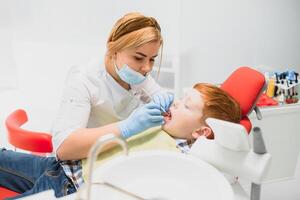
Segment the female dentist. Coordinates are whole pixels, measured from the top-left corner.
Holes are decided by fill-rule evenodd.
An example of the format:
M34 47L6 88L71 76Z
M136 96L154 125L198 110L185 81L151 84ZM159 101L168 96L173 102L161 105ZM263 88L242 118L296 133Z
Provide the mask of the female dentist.
M173 100L173 95L163 91L149 74L152 69L154 62L163 43L160 27L154 18L145 16L138 13L129 13L117 21L110 34L107 43L107 49L104 64L91 65L80 68L75 68L70 71L67 81L58 115L54 122L52 131L53 137L53 144L56 156L44 158L32 155L19 153L0 148L0 185L21 193L18 197L22 197L50 189L54 189L56 198L75 192L84 182L82 175L81 159L86 158L90 148L99 137L108 133L113 133L126 139L147 129L164 123L161 108L168 110ZM154 101L144 105L136 95L141 91L145 91L153 97Z

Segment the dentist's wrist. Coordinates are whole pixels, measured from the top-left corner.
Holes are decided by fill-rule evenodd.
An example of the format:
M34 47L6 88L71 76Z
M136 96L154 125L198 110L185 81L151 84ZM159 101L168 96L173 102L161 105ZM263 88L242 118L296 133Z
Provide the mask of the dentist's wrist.
M128 127L127 123L129 123L125 120L121 121L118 123L118 126L120 130L121 136L125 139L126 139L132 136L133 135L135 134L131 131L130 130Z

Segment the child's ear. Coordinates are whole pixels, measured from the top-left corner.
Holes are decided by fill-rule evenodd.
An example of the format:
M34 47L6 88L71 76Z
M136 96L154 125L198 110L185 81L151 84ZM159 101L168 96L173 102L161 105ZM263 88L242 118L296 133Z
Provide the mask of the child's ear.
M195 140L196 139L201 136L205 136L207 138L211 138L211 137L213 134L212 129L210 127L206 126L201 126L203 127L196 129L197 130L193 131L192 136Z

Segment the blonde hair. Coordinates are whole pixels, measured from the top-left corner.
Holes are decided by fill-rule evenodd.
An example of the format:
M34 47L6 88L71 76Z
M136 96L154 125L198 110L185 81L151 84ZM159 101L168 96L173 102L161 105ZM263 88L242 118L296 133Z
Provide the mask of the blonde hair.
M239 123L241 119L241 109L239 103L232 97L226 92L220 88L214 85L206 83L197 83L199 84L195 84L193 88L200 92L202 97L204 101L203 115L201 121L203 123L205 123L205 120L210 117L219 119L224 120L235 123Z
M152 17L147 17L139 13L128 13L118 20L112 29L107 42L107 50L105 60L106 66L111 59L113 55L117 52L121 51L128 48L136 48L142 45L152 42L156 42L156 41L160 42L163 47L163 40L161 34L161 30L160 26L156 20ZM162 49L161 51L161 58L162 56ZM160 66L161 62L159 65Z

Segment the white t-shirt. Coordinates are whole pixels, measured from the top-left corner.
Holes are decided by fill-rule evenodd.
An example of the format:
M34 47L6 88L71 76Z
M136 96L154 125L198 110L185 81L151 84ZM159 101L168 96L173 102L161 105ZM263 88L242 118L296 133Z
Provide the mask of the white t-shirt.
M66 86L64 90L62 100L57 117L56 118L52 127L52 140L55 152L65 139L74 131L79 128L90 128L97 127L116 122L127 118L131 114L133 110L143 104L136 96L132 95L141 88L143 88L151 95L152 95L163 90L150 75L146 79L143 83L134 86L128 91L119 85L106 70L103 64L91 64L91 65L80 67L72 67L66 81Z

